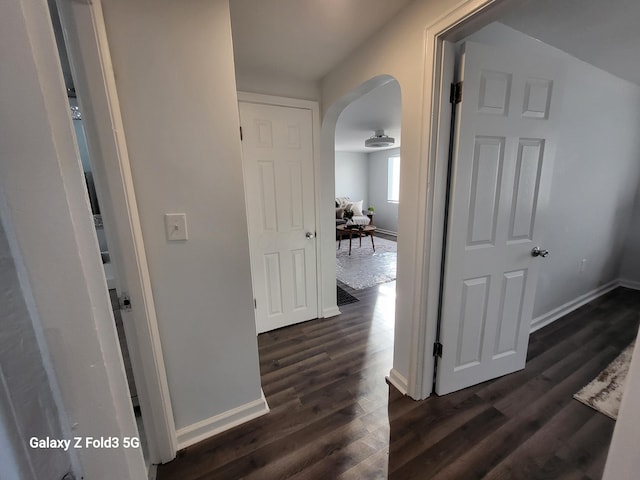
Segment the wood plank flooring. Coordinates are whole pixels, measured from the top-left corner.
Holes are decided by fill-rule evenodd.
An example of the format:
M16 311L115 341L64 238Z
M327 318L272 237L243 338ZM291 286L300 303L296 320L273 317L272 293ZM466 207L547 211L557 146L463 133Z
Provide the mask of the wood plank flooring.
M433 396L419 403L401 395L384 381L392 363L395 281L355 293L360 302L341 307L343 314L332 319L311 321L258 336L262 381L271 413L179 452L177 459L158 468L158 480L251 479L448 479L534 480L557 479L597 480L601 477L614 425L614 421L571 398L574 392L590 381L635 338L640 318L640 292L619 288L532 335L525 370L442 397Z

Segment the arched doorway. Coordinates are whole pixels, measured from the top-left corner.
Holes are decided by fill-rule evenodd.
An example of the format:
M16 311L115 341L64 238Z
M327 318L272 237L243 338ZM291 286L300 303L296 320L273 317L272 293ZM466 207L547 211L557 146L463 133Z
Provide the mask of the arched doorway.
M322 166L321 193L323 205L330 205L340 194L336 187L336 150L344 140L340 138L340 134L336 135L343 113L348 112L350 108L357 108L372 118L375 111L376 91L392 90L397 103L400 104L400 86L398 81L390 75L380 75L365 82L333 104L326 112L322 122L321 135ZM322 243L323 275L322 281L325 294L323 301L326 310L333 307L338 313L337 298L332 296L336 289L336 244L334 235L325 235ZM376 161L384 164L386 171L382 181L385 186L382 192L376 192L375 197L371 197L367 190L367 200L375 209L374 219L379 207L382 194L386 213L396 219L394 223L387 223L387 219L383 220L386 231L398 235L397 220L397 201L389 202L387 185L389 177L388 155L378 151ZM373 134L375 129L390 128L380 124L367 123L366 119L361 119L357 125L363 130L359 133L362 138L355 140L364 144L365 139ZM334 210L328 209L321 221L324 232L335 231L335 215L328 215ZM406 380L400 378L392 367L389 379L401 392L407 393ZM391 136L400 137L400 121L395 128L384 132ZM399 155L401 150L394 145L393 155ZM352 126L351 130L357 135L358 126ZM384 113L380 111L378 122L384 117ZM402 106L398 105L398 117ZM365 157L372 155L364 152ZM352 198L357 202L361 198ZM377 205L370 198L375 198ZM358 159L354 159L357 166ZM395 284L393 288L395 298Z

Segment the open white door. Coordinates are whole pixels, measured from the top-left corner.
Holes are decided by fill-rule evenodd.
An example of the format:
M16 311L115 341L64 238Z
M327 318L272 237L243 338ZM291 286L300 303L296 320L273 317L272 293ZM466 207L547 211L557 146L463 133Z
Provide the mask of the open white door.
M558 95L560 91L562 64L556 60L536 57L525 53L466 42L461 58L462 102L457 105L446 252L443 303L440 332L442 351L436 378L436 393L444 394L522 369L525 365L538 269L543 256L531 254L536 246L543 247L541 222L546 206L554 153L554 119L557 115Z
M258 333L317 318L317 296L314 174L313 163L313 134L312 111L308 109L240 102L240 116L243 133L243 160L249 229L254 294L256 299L256 324Z

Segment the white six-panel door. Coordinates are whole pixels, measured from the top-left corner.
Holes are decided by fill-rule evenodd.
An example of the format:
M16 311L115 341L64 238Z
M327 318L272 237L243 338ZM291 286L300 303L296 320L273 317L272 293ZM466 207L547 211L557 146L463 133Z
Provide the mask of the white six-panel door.
M461 75L463 82L462 102L457 107L444 286L440 338L443 348L436 379L436 393L444 394L524 368L538 272L541 262L552 260L532 256L532 249L543 241L544 228L542 224L553 162L554 134L553 123L557 110L562 65L553 60L538 58L527 54L466 42L461 61Z
M264 332L317 317L317 295L313 150L312 112L308 109L239 102L240 116L243 133L243 160L249 229L253 283L256 302L256 322L258 334Z

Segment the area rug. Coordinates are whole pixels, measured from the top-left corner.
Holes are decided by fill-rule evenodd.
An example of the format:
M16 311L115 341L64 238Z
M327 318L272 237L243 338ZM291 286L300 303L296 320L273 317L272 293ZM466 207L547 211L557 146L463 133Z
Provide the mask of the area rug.
M377 251L373 252L370 238L365 236L362 240L362 246L360 247L359 239L353 239L351 256L349 253L349 242L348 237L342 240L340 249L336 249L336 273L337 279L354 289L359 290L370 287L396 279L397 243L393 241L378 237L373 237Z
M617 419L626 379L634 347L633 342L591 382L574 395L574 398L615 420Z
M337 286L337 306L343 306L349 304L354 303L359 301L359 299L349 293L345 290L339 286Z

